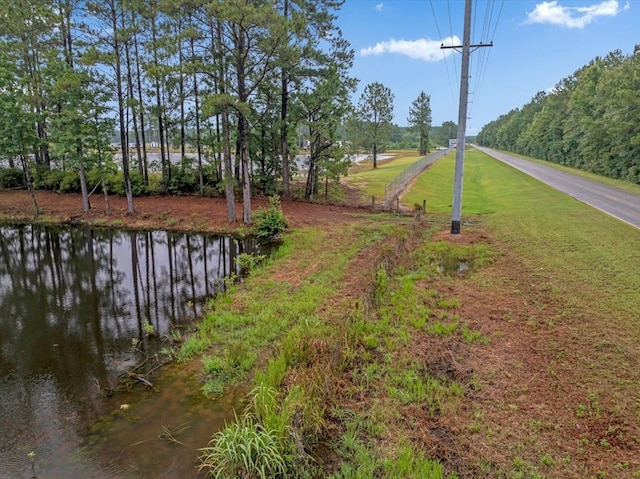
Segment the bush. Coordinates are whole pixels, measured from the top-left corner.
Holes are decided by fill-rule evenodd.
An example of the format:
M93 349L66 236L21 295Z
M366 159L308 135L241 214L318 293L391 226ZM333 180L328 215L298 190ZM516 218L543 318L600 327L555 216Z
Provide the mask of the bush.
M75 171L66 171L62 176L61 180L56 191L63 193L77 193L81 191L80 185L80 181L79 174Z
M189 165L185 168L174 166L171 167L171 178L168 187L169 192L173 194L196 193L199 189L199 178L198 171Z
M109 192L120 196L124 196L126 195L123 175L122 172L119 172L110 174L105 178ZM130 175L131 187L132 195L136 197L141 196L146 196L151 193L149 188L145 185L143 176L138 173L131 172Z
M43 189L53 191L58 191L61 183L65 175L65 172L61 170L47 170L42 167L38 167L34 176L34 181L36 189Z
M278 196L274 195L269 198L269 206L266 208L261 208L256 211L254 215L254 221L256 236L261 239L272 239L286 230L289 226L280 206L280 200Z
M25 181L23 171L19 168L0 168L0 189L9 188L19 188L25 186Z

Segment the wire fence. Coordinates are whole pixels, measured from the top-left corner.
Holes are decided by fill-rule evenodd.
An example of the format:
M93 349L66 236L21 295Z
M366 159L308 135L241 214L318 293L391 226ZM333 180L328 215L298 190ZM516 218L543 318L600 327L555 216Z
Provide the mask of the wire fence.
M407 184L434 162L444 156L452 150L450 148L445 150L440 150L430 155L425 156L416 162L412 164L400 173L387 184L385 186L385 194L384 207L386 210L405 188Z

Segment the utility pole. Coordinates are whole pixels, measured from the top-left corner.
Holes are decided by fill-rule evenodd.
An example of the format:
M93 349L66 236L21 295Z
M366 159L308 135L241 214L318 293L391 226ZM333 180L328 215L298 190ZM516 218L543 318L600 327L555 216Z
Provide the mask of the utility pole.
M454 49L457 51L462 48L461 78L460 87L459 107L456 154L452 218L451 225L451 234L459 234L461 227L461 218L462 196L465 142L468 99L469 64L469 60L471 49L492 46L492 43L486 44L470 45L470 38L472 7L472 0L465 0L465 10L464 21L463 42L463 46L447 46L441 45L441 49Z

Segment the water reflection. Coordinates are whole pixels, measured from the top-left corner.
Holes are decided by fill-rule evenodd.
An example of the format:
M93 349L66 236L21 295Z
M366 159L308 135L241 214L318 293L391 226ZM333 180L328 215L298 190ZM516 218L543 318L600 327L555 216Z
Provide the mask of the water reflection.
M132 338L136 340L138 349L147 353L157 346L144 334L147 323L161 336L185 325L196 316L205 301L224 286L223 278L236 269L234 259L237 254L257 249L252 241L218 237L161 232L126 232L34 226L0 226L0 471L8 477L32 478L29 452L36 452L36 472L43 477L129 477L107 459L105 469L97 470L95 462L88 466L77 452L82 443L81 435L91 421L115 405L102 397L98 386L116 385L119 375L138 361L139 355L132 346Z

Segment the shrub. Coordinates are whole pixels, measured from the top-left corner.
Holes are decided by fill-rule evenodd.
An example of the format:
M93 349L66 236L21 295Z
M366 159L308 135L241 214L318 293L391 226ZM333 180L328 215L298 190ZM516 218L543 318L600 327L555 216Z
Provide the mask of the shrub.
M280 200L278 196L274 195L269 198L269 204L267 208L259 208L254 215L254 222L256 234L257 237L263 239L272 239L286 230L289 226L280 206Z
M168 187L169 192L173 194L196 193L199 189L199 178L197 169L193 168L189 165L184 168L177 166L171 166L171 178Z
M19 168L0 168L0 189L7 188L19 188L25 186L25 181L23 171Z
M75 171L66 171L63 175L56 191L63 193L75 193L80 192L80 181L79 174Z
M41 188L46 190L57 191L59 190L61 182L64 180L65 172L61 170L47 170L42 167L38 167L34 176L36 185L36 188Z
M260 263L266 259L266 255L257 255L246 253L241 253L235 257L235 263L240 269L241 274L248 274L257 267Z
M122 172L118 172L116 173L111 173L105 178L109 192L112 192L119 196L125 196L126 194L124 184L124 180ZM143 176L136 172L130 172L130 178L132 195L136 197L141 196L148 196L151 192L149 188L145 183Z

